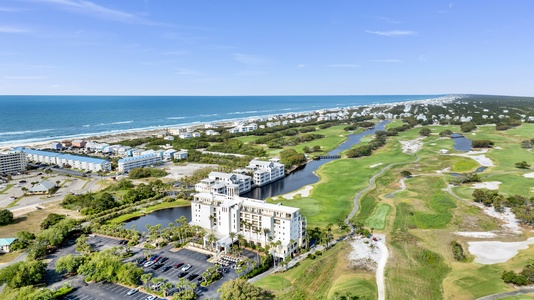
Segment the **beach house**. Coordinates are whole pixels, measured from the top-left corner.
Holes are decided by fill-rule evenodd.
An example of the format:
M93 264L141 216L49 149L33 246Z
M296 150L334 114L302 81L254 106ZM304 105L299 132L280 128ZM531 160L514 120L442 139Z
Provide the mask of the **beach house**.
M128 172L133 169L142 167L151 166L162 163L162 157L160 154L152 153L144 154L138 156L130 157L123 158L118 161L118 172Z
M37 184L36 184L29 189L28 189L27 193L30 194L46 194L52 191L56 186L55 184L49 181L44 180Z
M9 253L11 244L16 241L16 238L0 238L0 253Z

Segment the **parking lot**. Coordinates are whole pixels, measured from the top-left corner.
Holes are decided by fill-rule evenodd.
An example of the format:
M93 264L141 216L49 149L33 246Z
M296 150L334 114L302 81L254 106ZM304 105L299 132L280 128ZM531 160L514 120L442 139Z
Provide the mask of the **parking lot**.
M139 266L147 273L152 273L154 278L162 278L166 281L175 284L180 280L180 274L184 265L188 264L192 265L183 278L197 284L196 294L200 297L197 299L219 299L217 291L225 281L236 279L238 275L233 268L225 268L223 271L223 277L219 280L206 287L201 287L199 279L202 273L215 264L208 261L209 255L188 249L181 249L175 252L170 251L173 247L169 245L160 249L154 250L150 250L150 254L162 256L167 258L160 268L155 270L150 267ZM129 299L142 300L149 296L145 293L138 292L130 296L126 294L131 288L109 283L90 283L86 285L83 281L83 277L80 277L75 284L73 281L73 286L77 288L74 292L68 295L65 299L87 300L106 299ZM48 257L51 261L48 266L48 270L51 274L47 275L47 283L59 286L67 280L58 274L53 269L57 258L69 254L74 254L76 249L73 241L70 245L60 249L55 253ZM95 250L99 251L116 246L124 246L119 239L97 235L89 235L88 240ZM145 249L135 247L131 247L133 256L126 259L126 261L135 263L145 255ZM253 252L249 251L244 251L243 255L253 258L257 255ZM187 278L192 274L197 274L198 276L192 280ZM168 291L171 295L178 290L174 288ZM173 267L178 264L184 264L177 268ZM164 266L171 267L164 271Z
M131 288L125 287L119 285L108 283L91 283L86 286L79 288L72 293L64 297L63 299L72 300L100 300L121 299L142 300L146 299L149 295L141 292L137 292L132 295L127 295Z

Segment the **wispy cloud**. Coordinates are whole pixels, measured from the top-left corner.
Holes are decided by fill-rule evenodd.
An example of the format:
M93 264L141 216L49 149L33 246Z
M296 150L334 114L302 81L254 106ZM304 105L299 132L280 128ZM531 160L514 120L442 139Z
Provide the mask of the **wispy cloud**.
M268 64L272 60L268 58L260 55L256 55L237 53L232 54L232 55L234 59L235 60L243 64L248 65L263 65Z
M418 35L416 34L418 33L414 31L402 30L382 31L376 31L366 30L365 32L370 34L381 35L379 36L395 37L414 36Z
M77 12L78 13L120 22L133 24L133 23L149 25L162 25L145 19L137 15L120 10L106 7L97 4L90 1L82 0L35 0L36 2L47 3L59 6L61 8Z
M23 33L30 33L30 30L25 29L23 28L8 26L4 26L0 25L0 33L16 34Z
M11 80L39 80L49 78L46 76L5 76L2 78L6 79Z
M356 68L360 67L359 65L355 64L331 64L326 66L328 66L328 67L345 68Z
M396 59L380 59L378 60L372 60L375 62L390 63L399 63L403 61Z

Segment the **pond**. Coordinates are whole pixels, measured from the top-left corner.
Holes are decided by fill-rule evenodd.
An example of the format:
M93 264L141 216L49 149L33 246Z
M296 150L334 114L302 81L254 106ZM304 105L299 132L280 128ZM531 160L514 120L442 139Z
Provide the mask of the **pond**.
M252 191L241 196L250 198L263 199L287 193L301 188L304 186L317 182L320 178L313 173L322 165L333 160L333 159L312 160L302 167L282 179L264 186L253 189ZM181 207L158 210L147 215L125 222L124 227L130 229L135 225L140 232L146 231L146 225L149 224L153 226L160 224L164 227L184 215L191 222L191 206ZM361 133L348 136L347 140L334 149L327 154L332 155L336 155L348 149L354 145L360 142L361 138L367 135L374 134L375 131L384 130L385 126L390 121L383 121L371 129L366 130Z
M314 172L322 165L333 160L331 159L312 160L301 168L296 170L282 179L264 186L255 188L240 196L257 199L264 199L288 193L299 189L307 185L317 182L319 178ZM335 149L329 152L328 155L338 155L343 151L350 149L354 145L359 143L361 139L365 136L373 134L377 131L384 130L389 121L383 121L375 126L374 128L368 129L360 133L351 135Z
M454 149L458 151L462 151L466 152L471 150L472 148L472 144L471 140L460 134L456 133L455 133L451 135L451 137L454 143Z
M191 206L184 206L182 207L169 208L155 211L151 213L128 221L124 223L124 228L132 229L132 226L136 226L137 230L141 232L147 231L146 226L148 223L152 226L159 224L166 228L169 223L174 222L182 216L185 216L191 222Z

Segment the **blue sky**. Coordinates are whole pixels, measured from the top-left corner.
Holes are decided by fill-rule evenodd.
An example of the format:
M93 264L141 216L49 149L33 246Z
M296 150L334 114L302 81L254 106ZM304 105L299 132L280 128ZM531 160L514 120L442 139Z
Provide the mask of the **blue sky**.
M534 17L534 1L497 1L487 0L454 2L446 1L314 1L258 1L102 0L1 0L0 5L0 94L131 95L315 95L423 94L466 93L534 96Z

